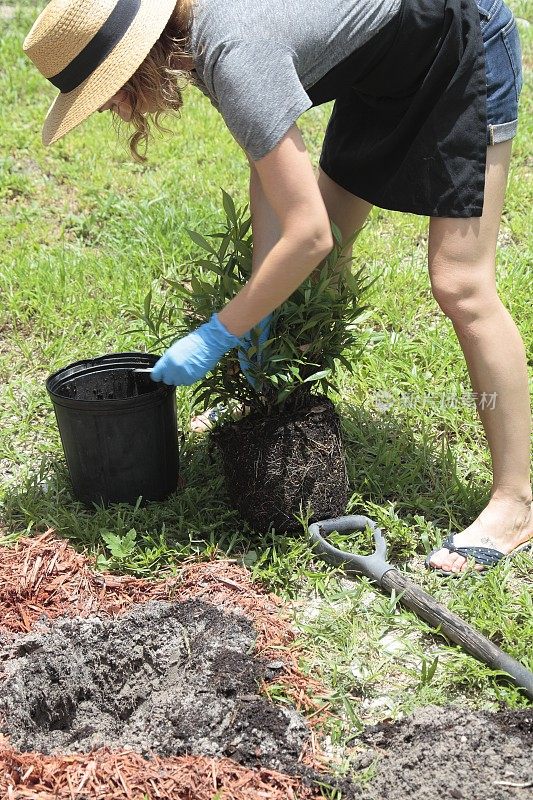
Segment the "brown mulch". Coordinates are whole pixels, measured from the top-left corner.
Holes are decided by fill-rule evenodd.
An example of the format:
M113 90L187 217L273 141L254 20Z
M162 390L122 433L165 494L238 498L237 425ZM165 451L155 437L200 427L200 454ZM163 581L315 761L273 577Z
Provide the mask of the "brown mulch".
M315 769L324 769L325 760L318 747L313 727L327 716L326 692L321 684L305 675L299 668L294 647L294 634L281 600L253 582L245 569L226 559L202 563L186 562L178 575L155 581L95 572L93 560L78 553L51 529L40 535L21 539L13 546L0 546L0 633L6 636L30 631L39 621L63 616L119 615L135 604L153 600L180 601L199 599L231 612L243 614L252 621L258 633L257 654L270 660L282 661L286 668L277 680L296 707L305 714L311 727L311 745L301 756L302 763ZM303 800L321 795L303 786L297 778L263 769L251 770L229 760L191 756L145 759L133 752L112 752L105 748L88 754L47 756L36 753L20 753L12 749L7 740L0 737L0 788L2 798L9 800L61 798L127 800L210 800L220 791L220 800L289 800L297 797Z
M135 753L113 752L104 748L87 755L47 756L31 753L19 753L3 747L0 741L0 788L4 800L130 800L201 800L243 800L310 800L321 796L316 789L304 787L298 779L268 769L252 770L225 759L220 760L204 757L155 757L148 761Z

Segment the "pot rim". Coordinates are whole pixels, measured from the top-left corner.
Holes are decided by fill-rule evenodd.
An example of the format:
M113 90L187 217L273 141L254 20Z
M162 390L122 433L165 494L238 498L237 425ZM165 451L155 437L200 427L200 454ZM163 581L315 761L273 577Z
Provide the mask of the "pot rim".
M67 380L84 375L114 369L132 369L146 367L153 367L160 357L156 354L128 351L78 360L52 373L46 380L46 389L54 405L82 410L105 411L120 411L158 403L170 394L175 393L176 387L162 383L158 384L154 382L154 389L146 394L135 397L119 399L87 399L81 400L64 396L58 391Z

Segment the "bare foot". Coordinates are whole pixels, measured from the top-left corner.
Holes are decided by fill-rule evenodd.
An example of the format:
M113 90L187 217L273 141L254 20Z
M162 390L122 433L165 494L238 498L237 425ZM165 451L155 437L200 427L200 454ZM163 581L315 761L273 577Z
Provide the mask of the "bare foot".
M453 539L454 545L458 547L476 546L494 549L507 554L524 543L533 539L533 503L493 498L472 524L463 531L455 535ZM443 548L432 555L429 563L434 568L458 573L467 570L467 559L460 555ZM483 570L482 565L476 565L476 569Z

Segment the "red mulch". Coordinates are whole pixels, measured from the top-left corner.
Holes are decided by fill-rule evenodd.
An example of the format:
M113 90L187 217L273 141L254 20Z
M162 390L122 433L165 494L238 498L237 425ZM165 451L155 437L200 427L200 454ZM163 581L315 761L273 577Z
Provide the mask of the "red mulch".
M215 759L204 757L173 757L146 759L135 753L109 751L104 748L90 754L55 756L46 756L32 753L22 754L3 747L0 741L0 789L5 800L121 800L204 800L249 800L310 800L321 796L316 790L303 787L297 779L271 770L252 770L225 759Z
M243 614L252 620L258 633L257 653L267 658L284 661L286 669L276 683L282 683L286 693L314 726L327 714L324 688L299 670L293 645L294 635L280 599L252 582L246 570L227 560L184 564L179 575L156 581L99 573L94 570L94 561L80 554L50 530L42 535L21 539L12 547L0 547L0 633L6 635L27 632L43 617L106 615L114 616L125 612L135 603L157 600L181 601L199 599L230 611ZM304 788L297 779L268 770L251 770L226 759L215 759L193 756L145 759L133 752L112 752L104 748L89 754L46 756L34 753L21 754L11 749L7 740L0 738L0 795L8 800L69 798L99 800L210 800L219 792L221 800L288 800L297 797L303 800L318 796L316 791ZM302 754L301 762L316 768L323 767L324 762L312 731L312 746Z

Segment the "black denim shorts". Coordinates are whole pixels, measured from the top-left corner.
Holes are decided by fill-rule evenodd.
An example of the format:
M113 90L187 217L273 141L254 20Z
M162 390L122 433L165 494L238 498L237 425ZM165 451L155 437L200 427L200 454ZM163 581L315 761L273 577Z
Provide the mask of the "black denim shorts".
M515 18L503 0L476 0L479 12L485 55L487 90L487 144L492 145L511 139L516 135L518 118L518 101L522 86L522 72L520 40Z
M353 194L379 207L436 217L480 217L483 209L487 143L486 65L480 15L476 0L402 0L398 14L372 38L331 70L315 85L306 89L314 106L335 99L322 147L320 167L335 182ZM493 117L491 124L510 121Z

